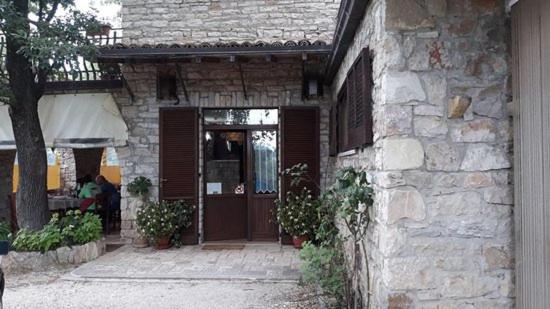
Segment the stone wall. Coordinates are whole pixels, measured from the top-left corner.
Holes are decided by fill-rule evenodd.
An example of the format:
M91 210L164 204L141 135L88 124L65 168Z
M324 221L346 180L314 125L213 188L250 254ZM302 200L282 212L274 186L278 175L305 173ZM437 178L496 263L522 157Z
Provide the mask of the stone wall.
M168 1L155 0L122 0L122 24L126 43L137 44L157 44L209 42L255 41L262 40L267 42L289 40L318 40L331 41L335 26L335 20L338 10L340 0L203 0Z
M6 219L11 222L11 199L8 197L12 194L13 188L13 166L16 154L15 150L1 150L0 153L0 219Z
M507 110L509 57L506 47L507 31L504 1L490 0L372 0L364 20L333 84L333 95L337 93L348 69L362 47L369 46L374 52L374 95L375 145L350 156L335 158L334 167L352 165L370 170L376 188L375 221L365 243L370 254L372 307L393 308L415 307L432 308L475 307L506 308L514 306L513 217L510 150L512 144L510 115ZM362 273L365 290L367 280Z
M213 107L225 108L234 107L245 107L277 108L281 106L321 106L321 166L326 168L328 157L328 125L330 97L308 100L302 100L302 72L301 59L277 57L276 62L269 62L261 57L242 64L243 73L249 99L245 99L242 88L238 65L225 60L220 63L191 63L183 65L182 72L189 95L189 103L185 102L182 89L178 86L178 95L181 99L180 106ZM143 64L124 67L124 74L135 95L133 103L125 90L115 93L114 96L129 129L129 146L117 148L122 173L122 237L135 238L135 221L136 211L140 201L130 197L125 186L137 176L149 177L153 183L152 197L158 197L159 163L159 107L175 106L176 101L161 101L156 98L156 79L158 67L152 64ZM199 193L199 231L202 231L202 186L203 180L201 175ZM199 131L200 150L199 167L202 172L202 127Z
M60 181L61 189L71 190L76 188L76 179L77 181L76 172L76 166L75 157L72 148L56 148L55 151L56 155L60 158Z

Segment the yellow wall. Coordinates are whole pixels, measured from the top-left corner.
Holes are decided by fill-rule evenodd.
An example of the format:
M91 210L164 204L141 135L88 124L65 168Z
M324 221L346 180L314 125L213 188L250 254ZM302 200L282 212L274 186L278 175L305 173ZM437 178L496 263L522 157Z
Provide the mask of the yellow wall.
M100 174L104 176L110 182L117 185L121 185L121 172L119 166L108 166L104 153L102 160L102 163L100 169ZM61 188L60 165L58 160L55 165L48 165L48 176L47 178L48 190L56 190ZM17 164L15 164L13 170L13 192L16 192L19 180L19 168Z
M113 184L119 185L121 184L121 180L120 167L118 166L113 166L101 165L100 170L100 174L104 176L107 180Z
M48 166L48 180L47 182L48 186L48 190L55 190L60 189L60 167L59 165L56 165L52 166ZM13 192L16 192L19 180L19 169L18 165L14 165L13 172Z

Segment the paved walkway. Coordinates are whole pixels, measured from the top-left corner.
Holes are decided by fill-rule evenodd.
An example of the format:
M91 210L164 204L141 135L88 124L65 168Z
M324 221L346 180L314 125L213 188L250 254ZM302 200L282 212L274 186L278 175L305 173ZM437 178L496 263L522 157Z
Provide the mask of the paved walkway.
M66 280L115 279L144 280L227 280L281 282L295 282L300 279L298 251L290 246L281 246L277 244L267 244L245 243L243 250L204 250L203 246L188 246L177 249L158 251L151 248L137 249L127 245L105 255L72 271L70 275L62 279Z

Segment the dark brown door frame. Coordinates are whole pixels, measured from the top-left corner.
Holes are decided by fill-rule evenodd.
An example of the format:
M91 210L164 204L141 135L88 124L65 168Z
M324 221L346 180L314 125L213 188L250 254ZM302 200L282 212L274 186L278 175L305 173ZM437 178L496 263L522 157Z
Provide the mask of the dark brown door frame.
M238 109L242 110L249 109L276 109L278 114L279 124L275 125L209 125L203 124L203 147L202 151L204 152L205 139L204 132L209 131L245 131L246 145L245 149L246 153L245 157L246 177L245 183L246 207L247 218L246 231L248 241L252 241L253 239L251 224L253 219L252 217L251 200L254 198L278 198L279 194L255 195L253 191L249 189L253 181L253 157L251 140L250 136L252 131L269 130L273 130L277 132L277 145L279 145L280 139L280 124L281 120L279 107L244 107L240 108L203 108L213 110L226 109ZM203 182L203 207L206 207L206 180L204 177ZM203 172L206 167L206 159L203 154ZM281 161L279 149L277 153L278 165ZM205 218L203 218L203 225L205 222Z

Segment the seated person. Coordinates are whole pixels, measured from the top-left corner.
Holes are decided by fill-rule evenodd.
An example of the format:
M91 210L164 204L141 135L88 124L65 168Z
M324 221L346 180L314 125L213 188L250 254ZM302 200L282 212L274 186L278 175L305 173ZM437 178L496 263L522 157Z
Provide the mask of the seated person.
M81 204L80 208L81 212L91 211L95 210L97 206L95 202L96 202L96 196L100 191L99 187L92 181L92 176L88 174L81 179L83 184L77 197L85 200Z
M106 197L109 197L109 207L111 211L119 210L120 208L120 195L118 191L114 185L107 180L104 176L100 175L96 177L96 183L99 187L102 195Z

